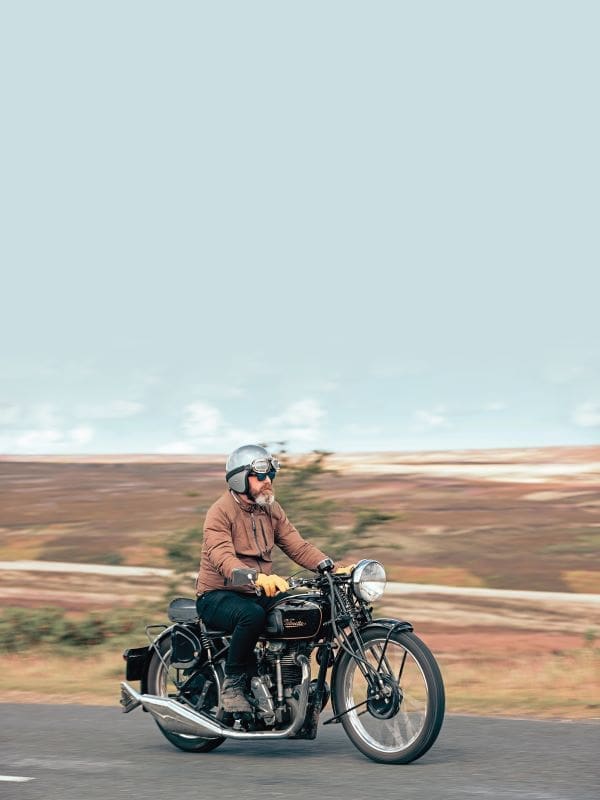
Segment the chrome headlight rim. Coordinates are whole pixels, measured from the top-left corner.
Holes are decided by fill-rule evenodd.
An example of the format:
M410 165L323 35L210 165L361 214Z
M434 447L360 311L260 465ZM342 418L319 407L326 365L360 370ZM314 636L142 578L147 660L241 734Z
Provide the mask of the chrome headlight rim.
M364 559L358 562L352 573L352 589L357 598L365 602L372 603L379 599L384 593L387 579L384 567L379 561L372 559ZM379 569L379 574L374 576L369 576L365 575L367 568L371 571Z

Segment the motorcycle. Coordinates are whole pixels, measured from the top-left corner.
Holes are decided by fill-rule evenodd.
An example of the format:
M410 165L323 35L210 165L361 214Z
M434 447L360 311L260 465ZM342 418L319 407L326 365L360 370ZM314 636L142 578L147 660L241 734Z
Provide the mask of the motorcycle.
M256 668L250 677L248 697L253 709L252 714L225 714L219 703L231 633L207 628L197 612L194 598L175 598L167 608L171 625L148 625L146 631L150 645L125 650L126 680L121 685L121 704L126 714L139 706L150 713L169 742L181 750L200 753L214 750L227 740L315 739L321 713L330 699L333 713L323 724L341 724L353 744L366 756L381 763L405 764L420 758L435 742L444 720L445 694L440 670L430 650L414 633L410 622L373 617L372 603L382 596L386 579L383 566L375 560L361 560L349 574L334 574L332 562L327 558L310 577L291 577L289 590L275 596L269 604L265 627L255 648ZM234 570L232 586L251 585L258 574L251 570ZM139 693L128 681L141 681ZM331 668L330 687L326 677Z

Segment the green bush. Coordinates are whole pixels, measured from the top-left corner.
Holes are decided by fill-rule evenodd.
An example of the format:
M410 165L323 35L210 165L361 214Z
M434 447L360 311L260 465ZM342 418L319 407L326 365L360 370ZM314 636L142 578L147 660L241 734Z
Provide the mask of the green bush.
M138 634L143 634L144 624L150 613L149 609L124 609L108 613L93 612L79 618L69 617L65 611L59 608L29 609L9 607L0 611L0 653L6 653L25 650L41 645L49 645L57 647L91 647L101 645L107 641Z
M53 642L60 633L63 621L63 613L61 609L53 608L37 610L10 607L2 610L0 614L0 651L7 652L22 650L44 642Z

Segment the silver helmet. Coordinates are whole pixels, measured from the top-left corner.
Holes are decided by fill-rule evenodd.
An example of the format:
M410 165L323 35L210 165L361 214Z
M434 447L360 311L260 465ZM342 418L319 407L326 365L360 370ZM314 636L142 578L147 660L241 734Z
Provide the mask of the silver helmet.
M238 448L231 453L226 463L226 480L229 488L236 492L244 494L249 494L248 477L250 473L256 473L259 477L268 475L273 480L280 467L279 461L275 458L264 448L258 445L246 445Z

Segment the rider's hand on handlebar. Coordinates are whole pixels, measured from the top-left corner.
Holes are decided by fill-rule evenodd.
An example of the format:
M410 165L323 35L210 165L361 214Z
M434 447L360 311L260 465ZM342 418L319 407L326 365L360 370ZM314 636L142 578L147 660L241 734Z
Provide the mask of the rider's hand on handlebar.
M261 589L267 597L272 597L279 592L287 591L289 588L288 582L283 578L277 575L267 575L260 572L255 580L255 585Z
M339 575L347 575L351 573L352 571L356 566L356 564L351 564L353 565L345 566L340 566L335 568L334 574Z

